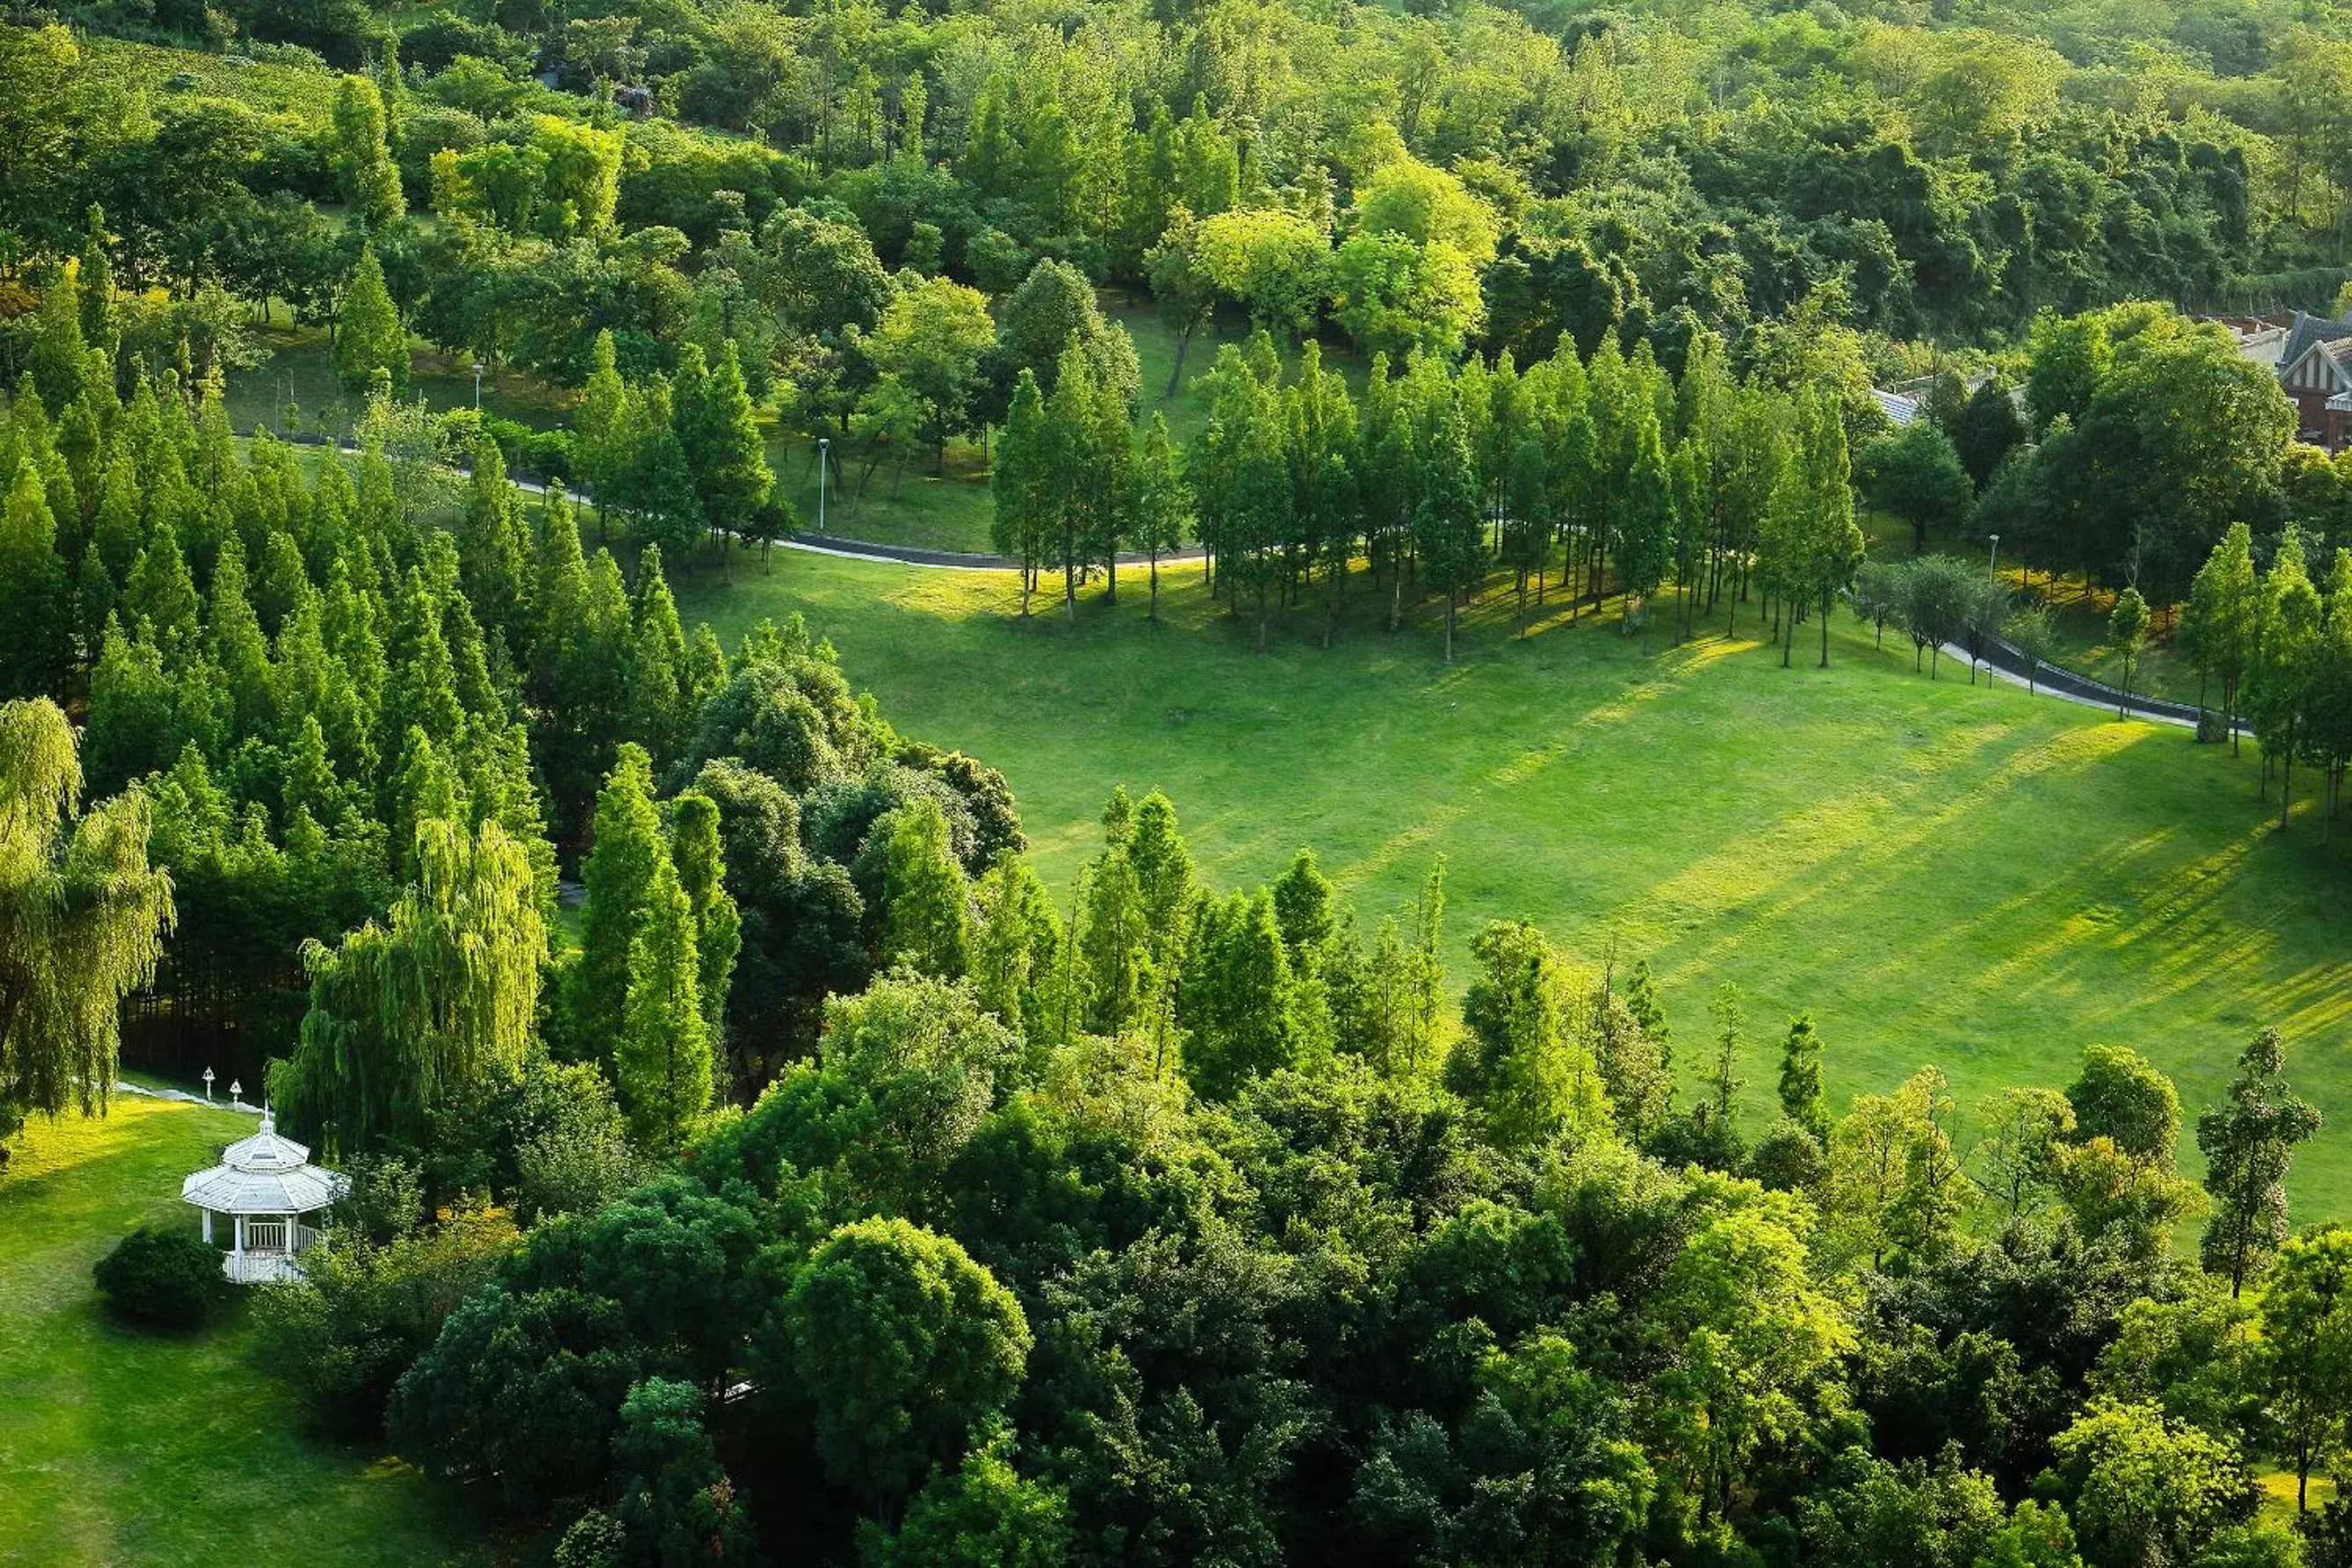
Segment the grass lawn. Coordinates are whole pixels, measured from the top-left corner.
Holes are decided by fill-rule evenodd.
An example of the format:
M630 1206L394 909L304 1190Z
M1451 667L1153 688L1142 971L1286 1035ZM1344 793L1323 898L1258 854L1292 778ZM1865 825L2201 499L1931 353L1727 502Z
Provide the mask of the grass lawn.
M103 1312L91 1280L90 1268L124 1234L145 1221L195 1227L195 1214L177 1200L181 1177L214 1161L223 1145L253 1131L251 1116L124 1095L102 1120L33 1121L0 1185L0 1564L231 1564L286 1560L344 1565L487 1564L517 1557L515 1542L491 1541L458 1501L397 1461L306 1437L285 1388L253 1362L254 1336L243 1300L202 1334L178 1337L122 1327Z
M1256 656L1250 626L1207 604L1197 570L1164 572L1163 624L1146 623L1140 573L1124 572L1115 612L1088 590L1075 630L1050 612L1023 625L1011 575L920 570L777 551L772 574L739 563L731 583L688 582L681 608L733 635L760 616L802 609L906 733L970 749L1009 775L1045 873L1064 883L1097 846L1101 803L1114 783L1170 792L1210 881L1224 887L1272 878L1297 846L1313 846L1368 924L1404 904L1434 854L1447 856L1452 986L1465 983L1467 937L1489 917L1531 917L1585 961L1647 956L1659 970L1685 1069L1696 1066L1713 988L1728 979L1746 992L1754 1039L1744 1068L1752 1104L1766 1104L1786 1017L1810 1008L1824 1030L1836 1092L1885 1088L1927 1061L1951 1076L1964 1107L2006 1082L2064 1083L2087 1043L2128 1042L2177 1077L2189 1117L2215 1099L2243 1041L2264 1023L2288 1031L2293 1075L2330 1117L2293 1178L2299 1218L2352 1218L2352 869L2324 848L2307 810L2283 834L2254 798L2257 764L2195 747L2188 736L1947 672L1934 684L1838 618L1831 670L1780 669L1777 652L1717 636L1677 649L1589 625L1513 641L1502 594L1468 614L1460 662L1443 664L1433 608L1393 638L1364 613L1325 652L1315 612Z

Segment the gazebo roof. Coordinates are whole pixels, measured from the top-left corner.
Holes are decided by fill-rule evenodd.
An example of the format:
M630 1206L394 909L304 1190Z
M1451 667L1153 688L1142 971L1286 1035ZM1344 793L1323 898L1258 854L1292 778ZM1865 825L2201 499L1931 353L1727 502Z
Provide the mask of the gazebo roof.
M232 1214L299 1214L329 1207L348 1189L348 1178L308 1163L308 1147L276 1134L273 1119L265 1113L258 1133L228 1146L222 1165L189 1176L183 1183L183 1200L215 1212Z

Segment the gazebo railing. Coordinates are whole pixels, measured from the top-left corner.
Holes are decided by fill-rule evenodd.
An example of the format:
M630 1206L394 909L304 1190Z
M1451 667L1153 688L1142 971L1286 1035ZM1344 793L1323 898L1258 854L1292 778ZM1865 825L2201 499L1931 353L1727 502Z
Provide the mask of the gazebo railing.
M245 1247L248 1251L283 1251L289 1249L289 1221L282 1218L248 1218L245 1225Z

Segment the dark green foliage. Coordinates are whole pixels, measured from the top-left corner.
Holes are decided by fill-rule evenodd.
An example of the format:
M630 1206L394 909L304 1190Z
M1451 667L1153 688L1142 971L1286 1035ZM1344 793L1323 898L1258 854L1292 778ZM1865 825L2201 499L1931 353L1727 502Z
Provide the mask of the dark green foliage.
M1950 531L1967 516L1974 497L1971 477L1952 438L1940 425L1918 419L1901 431L1880 437L1862 448L1855 459L1855 478L1871 503L1904 519L1912 528L1914 552L1925 552L1929 533Z
M614 1473L620 1478L618 1516L625 1542L623 1561L665 1564L692 1563L719 1565L748 1564L757 1560L750 1520L720 1465L703 1420L706 1399L699 1389L682 1382L655 1378L633 1386L621 1408L621 1427L614 1440Z
M165 1329L188 1330L200 1327L225 1296L221 1254L190 1229L149 1227L131 1232L93 1267L94 1279L110 1311L129 1321Z
M2176 1153L2179 1126L2179 1100L2176 1088L2158 1070L2127 1047L2101 1045L2085 1048L2079 1074L2064 1092L2075 1113L2077 1139L2107 1138L2131 1158L2170 1167Z
M954 1241L899 1220L870 1220L838 1228L819 1246L796 1275L754 1348L772 1377L788 1382L812 1407L817 1451L833 1482L879 1502L907 1496L929 1464L957 1465L984 1423L1012 1397L1032 1341L1020 1304Z

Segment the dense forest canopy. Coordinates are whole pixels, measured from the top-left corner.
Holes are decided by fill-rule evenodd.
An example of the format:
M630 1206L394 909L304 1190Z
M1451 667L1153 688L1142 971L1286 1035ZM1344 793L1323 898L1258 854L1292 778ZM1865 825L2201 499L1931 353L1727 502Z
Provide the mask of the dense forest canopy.
M431 340L580 383L596 329L614 330L626 365L671 368L679 340L736 340L759 387L772 371L817 397L827 338L875 326L870 300L808 297L802 252L843 242L779 212L851 220L884 267L938 271L999 295L1046 257L1188 307L1222 300L1272 326L1335 329L1366 348L1484 346L1543 358L1564 332L1587 354L1609 329L1673 350L1699 324L1734 340L1814 298L1831 318L1897 340L2013 338L2044 308L2071 312L2135 296L2200 305L2326 301L2343 251L2352 49L2333 13L2282 6L1839 8L1283 5L999 7L935 16L919 8L565 7L480 4L383 15L356 5L195 8L106 2L69 13L101 32L232 44L276 64L159 80L112 43L33 31L10 36L0 224L18 266L77 252L88 207L107 213L123 277L331 315L358 249L326 205L371 230L395 300ZM366 93L263 81L319 60L367 75Z

